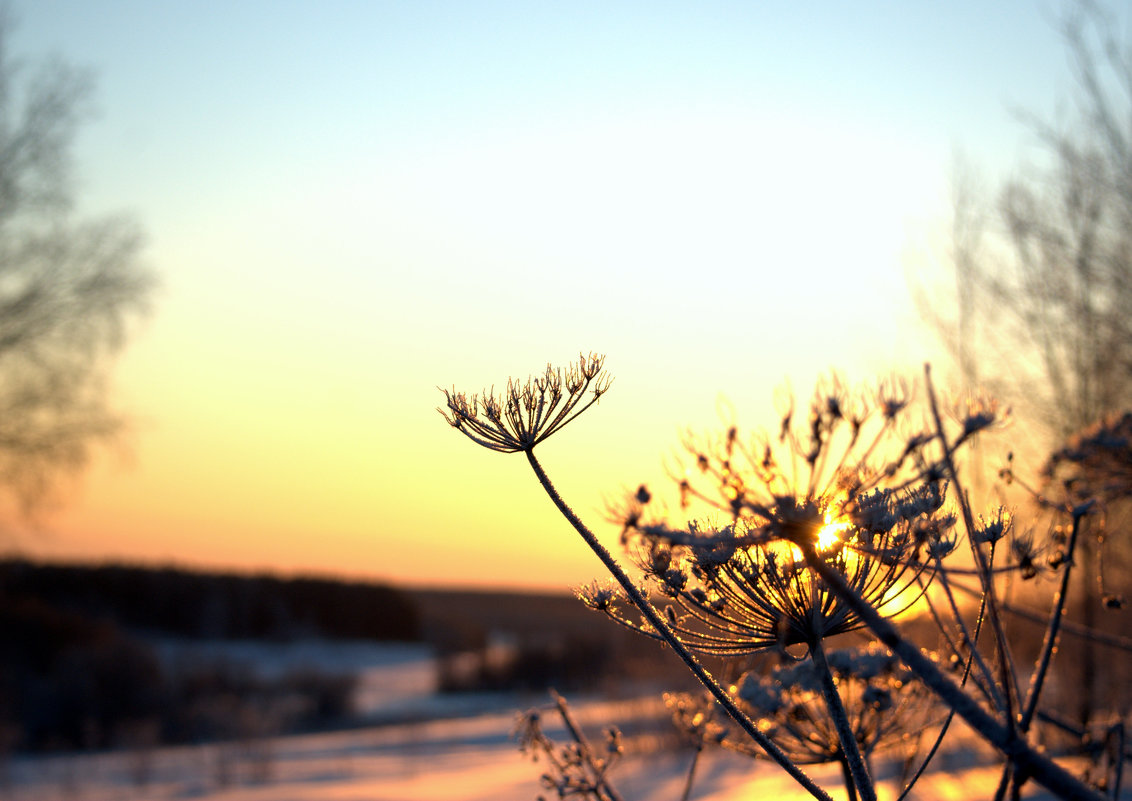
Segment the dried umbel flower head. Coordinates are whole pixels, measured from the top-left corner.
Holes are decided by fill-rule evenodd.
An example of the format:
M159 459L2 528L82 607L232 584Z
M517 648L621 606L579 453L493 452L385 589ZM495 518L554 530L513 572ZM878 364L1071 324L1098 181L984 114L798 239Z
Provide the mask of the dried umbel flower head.
M599 611L607 611L623 598L623 594L613 580L607 580L606 582L600 583L596 581L578 588L574 594L589 608Z
M1052 454L1043 469L1043 476L1049 481L1059 480L1065 488L1068 502L1075 503L1094 497L1106 502L1132 496L1132 411L1118 416L1112 416L1082 431L1069 439L1065 446Z
M994 515L987 517L980 515L975 529L971 534L976 543L995 544L1006 535L1013 531L1013 516L1003 507L999 507Z
M438 410L452 426L476 443L492 450L507 453L529 451L569 423L597 401L610 386L611 378L603 372L604 356L580 354L579 361L564 369L548 366L541 376L529 378L524 384L510 378L505 392L497 396L492 390L470 396L451 390L444 390L446 406Z
M823 639L859 628L863 624L857 614L834 593L803 557L795 543L807 539L815 544L817 557L843 575L850 586L872 605L893 615L914 601L930 578L936 545L950 544L934 511L924 511L915 503L900 503L907 491L891 502L891 522L885 521L882 531L864 529L847 519L830 518L831 506L815 499L784 498L762 518L747 515L724 527L710 528L695 524L677 531L658 524L638 527L636 553L638 566L663 595L671 599L669 623L691 649L720 656L739 656L774 647L811 646ZM600 608L623 624L634 626L611 599ZM920 542L923 531L931 532L931 542ZM778 535L783 531L792 532L788 541ZM947 527L955 520L947 516Z
M876 644L864 648L838 649L827 654L853 734L863 755L900 744L928 725L934 707L932 694L889 652ZM774 668L767 673L754 671L744 673L730 690L750 715L760 721L760 726L797 764L819 764L839 761L843 753L821 695L816 664L806 661ZM702 699L687 694L665 698L679 727L703 735L729 749L759 757L765 756L745 739L733 737L724 723L714 723L716 731L703 731L705 726L712 727L713 718L705 713L706 705Z
M1089 573L1081 587L1087 604L1099 604L1110 611L1123 608L1126 596L1132 589L1132 550L1128 546L1132 517L1132 411L1109 416L1068 438L1066 444L1051 455L1042 470L1043 485L1040 500L1044 505L1057 508L1082 527L1082 537L1072 561ZM1059 563L1056 549L1051 562Z
M835 375L820 382L810 402L808 416L799 421L790 395L779 395L781 426L774 437L759 433L747 440L732 425L722 437L687 438L684 444L696 465L683 478L685 502L702 501L738 516L748 511L759 512L787 496L816 499L835 489L847 508L863 493L881 487L900 488L915 482L936 483L933 479L941 476L938 446L932 452L935 433L922 414L922 409L910 403L916 391L910 381L888 378L871 391L850 390L842 379Z
M957 400L952 405L949 415L962 426L961 440L970 436L993 427L1001 428L1009 423L1011 419L1010 409L1002 406L998 400L984 393L976 393Z
M838 572L865 602L889 615L898 613L923 592L939 562L956 546L955 515L943 510L946 488L928 451L933 439L915 428L910 435L902 428L912 390L890 384L872 396L848 391L840 380L820 386L801 431L784 424L784 435L772 440L764 436L745 445L733 427L716 443L689 444L703 489L696 488L693 477L680 479L682 495L705 503L731 519L724 524L670 525L664 516L651 517L647 511L651 493L630 498L622 523L634 545L637 564L661 593L671 599L668 618L674 630L693 651L733 657L772 647L811 646L823 639L862 627L861 619L813 568L819 561ZM636 627L612 602L603 609L624 624Z

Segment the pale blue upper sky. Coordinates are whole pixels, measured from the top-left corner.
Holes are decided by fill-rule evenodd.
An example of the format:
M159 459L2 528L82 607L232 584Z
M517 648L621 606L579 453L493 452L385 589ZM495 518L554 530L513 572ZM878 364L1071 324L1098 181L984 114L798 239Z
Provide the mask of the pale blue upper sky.
M1049 0L841 3L132 2L40 0L16 4L15 50L29 56L53 52L97 72L97 116L83 131L77 151L83 210L132 212L149 231L148 256L165 282L155 313L121 364L119 395L140 420L130 466L97 464L86 490L43 540L28 534L18 544L57 552L337 570L396 578L500 581L499 558L472 544L448 543L426 560L411 546L422 530L491 530L512 545L521 531L558 525L537 495L498 509L531 491L520 471L497 474L494 457L457 440L436 416L437 384L476 389L590 348L607 353L618 382L575 454L563 443L563 476L582 511L600 510L604 495L656 468L684 423L710 424L721 392L761 425L774 387L789 375L801 389L830 365L862 377L933 357L904 287L904 268L938 252L947 209L947 179L954 152L962 148L992 181L1022 164L1034 142L1014 111L1052 112L1069 97L1070 74L1053 25L1059 5ZM588 555L570 550L547 575L518 576L515 584L588 578ZM534 545L513 555L520 564L543 555Z

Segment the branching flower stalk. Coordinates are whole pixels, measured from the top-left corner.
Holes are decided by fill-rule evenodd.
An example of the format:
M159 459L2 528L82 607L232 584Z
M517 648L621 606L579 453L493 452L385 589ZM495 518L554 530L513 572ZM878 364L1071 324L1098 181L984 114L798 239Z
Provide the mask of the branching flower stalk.
M720 493L714 507L733 516L731 525L706 531L695 528L681 532L645 520L643 510L630 505L625 522L646 542L641 561L646 573L691 616L685 627L676 616L678 633L705 650L739 654L764 646L778 634L779 644L816 641L824 634L865 626L879 636L942 700L1027 774L1065 798L1094 798L1096 793L1026 742L1018 728L1011 701L1018 696L1011 655L1000 625L996 640L1001 674L997 680L987 671L987 686L998 700L1000 719L985 710L914 644L903 638L880 610L894 585L878 593L859 580L859 563L852 568L820 545L826 524L846 520L833 554L852 549L857 559L883 566L902 565L917 583L954 548L956 538L948 532L954 520L941 512L944 478L951 481L976 558L976 573L984 587L975 634L966 637L973 656L984 619L997 620L998 599L989 583L995 572L991 558L1002 515L977 528L954 466L953 452L973 436L996 422L996 410L990 404L976 404L958 414L962 429L956 439L949 439L928 381L933 421L929 428L908 435L901 455L880 469L869 466L866 458L850 455L862 438L868 412L850 404L844 393L819 390L811 407L808 437L793 434L790 409L784 414L781 439L788 449L790 470L775 458L770 442L743 449L732 430L716 451L693 450L701 473L715 482ZM786 542L804 557L803 569L771 553L767 559L749 556L753 550L773 547ZM683 480L682 497L713 503L713 497ZM882 432L888 429L902 405L882 403ZM677 565L677 552L690 560L691 570ZM934 443L943 456L930 456L925 448ZM883 574L900 581L900 571ZM720 632L713 639L703 627ZM862 453L873 453L872 443Z
M602 373L604 356L582 354L578 363L564 371L548 366L544 375L523 385L511 380L503 397L497 398L489 392L469 397L462 393L445 390L446 408L438 410L452 426L481 446L504 453L523 452L542 486L560 512L581 536L657 634L668 644L732 719L790 775L816 798L831 801L830 796L782 752L735 703L726 691L696 659L608 551L561 497L534 454L534 447L573 420L597 401L610 385L610 379ZM592 391L593 397L586 401L586 394ZM483 419L478 414L482 405Z
M1045 680L1059 639L1060 629L1067 599L1073 559L1083 521L1094 503L1088 500L1071 510L1071 530L1062 560L1062 573L1058 588L1054 596L1041 649L1018 719L1018 729L1024 734L1029 731L1037 710ZM1020 791L1027 777L1007 763L1004 767L996 797L1002 797L1009 783L1013 782L1016 793Z
M1024 711L1016 712L1016 705L1024 704L1017 682L1012 654L1000 616L991 562L983 551L978 537L972 536L969 540L982 584L982 592L987 601L986 607L990 624L995 636L995 643L1001 677L1000 683L1001 693L996 693L996 699L1002 703L1002 712L1012 740L1022 741L1033 713ZM954 445L949 444L943 425L935 392L932 385L930 365L925 365L925 379L930 407L943 453L943 461L949 475L955 483L959 505L968 531L975 533L974 517L966 495L963 491L953 457ZM1002 798L1011 779L1018 790L1026 780L1027 772L1019 766L1012 766L1012 757L1007 753L1007 760L995 797L996 801ZM1044 656L1045 665L1040 665L1035 675L1036 683L1031 685L1032 695L1030 700L1036 705L1042 681L1052 649ZM1052 632L1056 635L1056 627L1060 614L1056 612L1051 621ZM979 419L977 410L970 419ZM966 425L960 440L968 433Z
M815 553L871 606L895 615L912 604L929 585L934 563L954 550L953 516L942 511L945 489L939 477L924 469L926 436L898 434L898 422L911 394L905 386L890 385L873 400L849 394L838 379L817 391L804 426L794 429L792 406L785 411L778 443L758 437L748 446L733 426L720 442L687 443L703 482L687 478L680 480L681 497L731 517L726 525L691 524L676 528L647 516L651 495L643 485L619 515L627 539L637 543L638 564L661 593L674 601L665 611L675 634L695 652L738 658L771 649L792 660L813 660L820 681L816 684L840 747L849 794L871 801L876 792L824 655L824 639L861 628L864 622L806 563L805 552ZM619 612L614 599L592 596L584 599L621 624L655 637L651 627L637 625ZM880 445L894 440L900 447L879 466L872 463Z
M1027 774L1062 798L1100 801L1105 797L1081 782L1063 768L1028 744L1013 727L1005 725L984 710L913 643L901 636L895 626L859 597L837 572L827 566L815 556L811 566L828 581L833 591L858 612L866 625L881 642L895 653L950 707L993 746L1021 767Z
M847 581L844 575L828 562L811 542L795 541L809 567L825 581L830 590L848 606L881 642L895 653L957 714L1015 765L1022 775L1031 777L1063 798L1100 799L1104 797L1077 779L1055 762L1033 748L1024 738L1013 715L1007 721L1000 721L985 710L945 673L916 645L902 636L893 624L887 619ZM943 447L949 476L953 479L957 476L951 454L955 443L948 443L934 395L931 390L929 373L929 396L936 428L935 436ZM995 613L997 602L992 587L987 591L990 569L977 543L972 543L991 614ZM970 508L960 492L961 503L968 531L976 531ZM1009 694L1014 679L1012 675L1004 678L1002 690ZM1008 656L1004 638L999 641L1004 661ZM968 420L964 435L975 426Z
M990 668L978 648L978 644L983 626L986 620L987 595L979 593L979 606L973 634L969 629L961 613L953 591L952 582L940 565L936 580L937 586L941 588L948 605L951 619L958 630L961 639L960 643L967 651L967 660L977 666L982 680L976 680L976 685L998 709L1005 709L1005 701ZM937 612L934 602L929 599L929 607L942 633L947 634L941 617ZM961 650L953 645L953 651L957 657L961 657Z
M551 691L555 712L559 715L572 741L564 746L557 745L545 734L542 723L542 712L534 708L520 715L516 729L521 751L534 759L545 758L549 768L542 776L542 785L557 792L559 798L576 797L591 797L596 801L623 801L622 797L609 780L608 773L611 766L623 753L620 731L613 726L606 729L604 756L600 756L597 750L585 736L573 715L566 700L560 694Z
M1086 502L1071 511L1072 520L1070 537L1067 544L1061 579L1053 601L1053 605L1037 665L1032 677L1019 719L1019 729L1024 732L1028 731L1035 715L1043 686L1053 654L1056 650L1067 598L1074 554L1078 540L1083 519L1089 512L1091 504Z
M963 660L961 651L952 640L931 598L927 596L929 611L939 630L951 648L952 658L963 662L962 674L959 683L961 689L967 686L974 665L977 659L984 681L975 680L975 685L988 700L993 700L997 690L993 677L976 646L986 617L987 595L975 592L979 600L973 635L968 632L968 628L958 608L950 581L940 565L938 584L942 587L951 610L952 617L958 626L968 656ZM954 708L948 708L945 718L931 745L917 768L909 778L896 801L904 801L922 776L942 745L955 715ZM1001 513L992 525L1003 522L1004 518Z
M1016 673L1013 668L1011 653L1000 617L990 561L974 537L968 539L982 585L982 590L988 601L986 608L989 622L994 633L996 649L999 659L1004 721L1017 733L1017 720L1015 712L1015 702L1019 694L1015 679ZM964 431L955 443L949 443L940 412L936 394L932 385L930 365L925 365L924 372L929 404L936 429L936 434L942 450L944 467L955 486L955 494L968 532L976 532L974 517L966 494L963 490L953 456L955 448L978 426L983 417L983 410L973 409L964 426ZM993 411L987 409L988 418L993 420Z
M677 477L682 505L704 503L726 522L673 525L649 517L651 494L643 485L618 514L632 556L665 602L663 610L632 579L560 496L533 449L594 404L609 387L601 356L590 355L564 371L551 368L523 384L509 380L505 394L472 395L446 391L445 420L479 445L504 453L522 452L548 496L614 578L617 589L595 587L578 592L584 602L621 624L668 644L745 735L816 798L830 798L800 769L798 758L773 740L773 723L761 716L757 726L746 710L760 707L739 688L724 689L694 654L744 658L767 650L812 672L813 690L825 699L827 761L841 761L850 797L876 798L865 759L872 742L847 711L845 701L852 693L847 673L839 689L824 641L827 637L867 628L909 671L908 681L927 689L949 710L1001 753L1014 792L1031 778L1061 798L1099 800L1104 797L1026 739L1033 720L1048 718L1037 704L1058 636L1076 528L1065 553L1061 585L1028 693L1023 699L999 611L1004 608L995 589L996 576L1015 569L1026 579L1036 574L1038 553L1028 532L1011 535L1012 565L994 566L996 544L1009 526L1004 514L976 522L955 466L954 451L999 419L994 405L976 403L957 416L961 429L956 436L946 430L928 370L924 370L930 415L924 424L905 425L911 394L906 384L890 383L870 400L847 392L838 380L818 390L806 420L796 427L792 406L785 411L777 443L766 437L743 444L733 427L715 444L688 443L699 477ZM925 594L937 580L947 599L946 609L930 608L952 651L943 664L902 633L890 619ZM966 624L951 589L969 589L949 579L950 572L978 576L978 612L973 629ZM943 567L965 531L974 560L973 571ZM984 621L993 632L996 675L977 652ZM906 796L943 738L943 731L901 795ZM641 616L637 623L618 607L626 598ZM960 516L948 510L952 497Z
M837 734L821 685L833 679L848 720L849 732L866 762L873 752L907 746L911 735L916 735L934 723L935 698L886 648L871 646L823 651L825 665L809 659L779 663L768 671L765 665L753 666L741 675L731 690L751 716L759 719L769 735L799 764L838 764L842 769L849 801L857 799L856 783L840 741L844 735ZM715 723L703 698L696 694L670 694L665 697L678 727L692 734L698 742L716 742L724 748L756 758L763 757L749 742L731 735L724 722Z

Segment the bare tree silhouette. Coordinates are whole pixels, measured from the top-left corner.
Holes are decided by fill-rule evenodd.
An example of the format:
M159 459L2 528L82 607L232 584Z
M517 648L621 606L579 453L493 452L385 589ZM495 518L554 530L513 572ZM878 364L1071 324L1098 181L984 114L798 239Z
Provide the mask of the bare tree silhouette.
M1023 117L1044 148L1040 165L1024 169L999 187L996 204L981 204L975 174L964 164L955 170L950 262L956 286L954 313L940 312L938 295L913 282L913 293L925 319L952 355L963 382L988 384L1044 429L1047 449L1075 432L1128 405L1132 392L1132 322L1126 312L1132 305L1132 48L1116 36L1119 29L1106 9L1087 0L1079 0L1060 17L1059 30L1075 76L1074 106L1067 122L1051 122L1031 113Z
M80 220L75 215L72 150L75 134L86 115L92 84L89 75L55 59L29 65L12 58L8 45L12 28L10 15L0 9L0 484L28 511L45 498L61 476L84 465L94 444L119 432L123 421L110 409L105 386L111 359L125 342L131 321L145 309L155 283L152 273L140 262L141 234L134 222L123 218Z
M1132 559L1132 520L1126 482L1115 489L1099 479L1101 455L1116 465L1127 455L1128 441L1117 427L1132 404L1132 161L1132 42L1121 40L1113 11L1089 0L1076 0L1062 13L1058 28L1074 77L1073 105L1062 122L1027 113L1022 119L1037 136L1044 156L1039 165L1020 172L1000 186L995 203L983 203L976 173L963 163L954 170L949 262L955 283L954 306L938 307L938 295L913 282L912 292L924 316L952 357L962 380L969 388L982 383L1020 409L1021 415L1040 430L1039 444L1052 456L1045 466L1043 493L1060 503L1079 502L1088 494L1105 510L1087 521L1076 557L1081 568L1073 578L1071 613L1092 632L1126 625L1111 600L1132 592L1132 584L1119 567ZM1094 685L1102 658L1100 646L1086 638L1075 663L1080 669L1077 720L1083 726L1100 707ZM1093 442L1101 433L1117 445L1105 449ZM1084 464L1073 455L1087 452L1092 462ZM1106 561L1110 577L1102 580Z

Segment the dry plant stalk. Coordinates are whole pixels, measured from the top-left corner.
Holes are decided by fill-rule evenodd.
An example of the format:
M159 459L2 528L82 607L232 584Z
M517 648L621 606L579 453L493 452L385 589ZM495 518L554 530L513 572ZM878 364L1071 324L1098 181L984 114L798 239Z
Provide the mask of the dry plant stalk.
M690 470L675 478L684 512L701 507L710 518L675 523L643 485L615 511L625 547L650 586L639 587L558 493L534 453L535 447L595 404L611 385L601 355L584 355L566 370L551 368L524 383L509 381L505 393L472 395L445 390L444 418L468 438L492 451L524 453L546 493L607 569L613 581L580 589L582 601L621 625L667 644L706 689L706 701L687 696L670 698L676 720L703 742L712 742L776 762L815 798L830 798L800 767L821 762L839 763L849 798L877 798L868 757L889 743L935 738L925 755L908 754L902 798L908 795L938 751L953 716L958 715L1004 758L998 797L1018 794L1031 779L1061 798L1105 799L1099 788L1080 779L1036 744L1034 724L1042 718L1040 699L1059 636L1078 528L1091 507L1085 502L1060 509L1069 522L1055 558L1042 563L1032 532L1019 530L1002 508L980 517L971 511L955 455L981 432L1002 424L1007 414L988 398L971 398L944 411L925 369L926 410L913 403L916 387L891 379L871 393L851 392L838 377L819 385L804 420L798 421L792 400L783 404L779 430L745 440L734 426L717 439L687 440ZM1060 577L1048 614L1046 637L1035 667L1024 679L1002 621L1001 578L1031 578L1041 570ZM781 666L769 672L750 670L726 688L701 665L697 654L749 664L758 654L774 654ZM911 638L892 620L918 601L929 608L942 644L937 654ZM616 798L606 767L582 760L590 780L554 784L561 797ZM854 631L866 631L878 642L866 652L829 647L827 640ZM1124 740L1121 726L1108 739L1121 744L1105 784L1118 793ZM957 589L979 598L973 617L956 599ZM965 542L973 568L953 564ZM590 747L575 733L577 748Z

